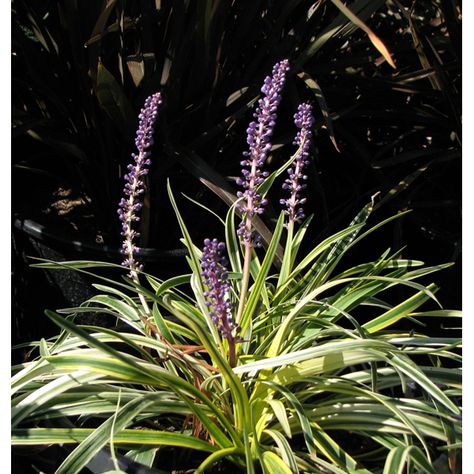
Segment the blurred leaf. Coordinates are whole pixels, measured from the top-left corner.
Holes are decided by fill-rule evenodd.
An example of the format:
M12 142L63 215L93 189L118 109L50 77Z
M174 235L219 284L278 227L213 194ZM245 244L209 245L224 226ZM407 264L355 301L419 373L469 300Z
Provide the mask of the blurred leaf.
M40 353L41 357L47 357L50 355L51 355L46 341L44 338L41 338L40 343Z
M392 68L397 69L393 61L389 52L384 44L366 24L352 12L350 8L345 5L339 0L331 0L332 3L348 18L357 26L363 30L368 36L371 42L382 55Z
M297 71L329 41L338 38L342 38L347 36L358 28L354 23L348 20L346 15L341 12L309 45L303 50L296 63L295 68ZM385 4L386 0L356 0L351 5L352 12L362 21L368 18L383 5Z
M403 6L400 10L404 15L407 19L409 23L409 30L412 37L414 46L419 58L421 64L424 70L428 70L432 69L430 62L426 54L421 40L420 39L418 31L415 24L413 20L413 8L416 6L413 4L409 14L407 12ZM439 77L438 78L436 73L434 74L430 74L428 77L433 89L438 90L442 90Z
M228 97L226 101L226 107L228 107L243 96L247 92L249 88L247 87L243 87L234 92L230 95Z
M31 130L26 131L28 135L33 138L50 146L54 149L63 154L68 155L77 159L79 163L83 163L87 162L87 156L81 148L75 144L71 142L58 139L50 135L48 130L45 131L41 130L39 132Z
M92 31L90 39L85 43L86 47L96 41L102 39L103 31L104 33L105 26L108 21L111 14L118 0L106 0L103 4L103 9L100 14Z
M388 191L386 195L374 206L374 210L378 209L381 206L395 197L401 192L405 190L410 186L412 182L416 180L422 173L428 169L429 163L419 168L414 172L407 176L401 181L395 187Z
M33 8L29 8L28 11L27 16L30 21L31 27L37 39L48 52L58 54L58 46L51 35L47 28L42 24L40 20L37 16Z
M438 162L443 161L450 160L461 157L461 153L460 149L451 149L445 150L435 149L421 149L417 150L413 150L398 154L392 157L380 160L375 163L371 166L376 169L384 168L401 164L408 161L429 158L434 161Z
M138 60L127 58L126 62L131 76L136 87L138 87L144 77L145 73L145 64L143 60Z
M42 126L48 125L49 121L44 118L39 118L31 117L27 115L22 111L20 111L15 108L13 108L12 114L13 118L12 123L12 140L23 134L29 131Z
M331 141L338 152L340 151L335 138L332 119L329 113L329 110L325 98L319 85L307 72L302 72L296 75L302 79L311 90L314 94L321 110Z
M109 117L120 132L129 137L133 137L133 124L130 122L135 120L135 113L122 88L115 78L105 67L101 62L99 62L97 72L97 81L95 91L99 104Z

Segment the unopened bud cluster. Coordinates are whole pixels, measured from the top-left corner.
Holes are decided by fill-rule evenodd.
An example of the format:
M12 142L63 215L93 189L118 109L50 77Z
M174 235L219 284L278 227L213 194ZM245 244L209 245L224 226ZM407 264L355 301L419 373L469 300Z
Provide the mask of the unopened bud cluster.
M205 239L203 251L201 259L201 265L203 281L207 288L203 295L206 299L206 304L209 308L209 313L218 330L225 339L237 341L241 339L235 336L239 329L233 321L232 312L232 304L230 298L231 287L228 280L227 261L224 255L225 248L225 244L215 239Z
M285 213L288 217L289 221L298 222L304 219L305 215L302 206L306 202L306 198L301 198L300 193L307 186L302 182L307 180L307 176L303 174L303 168L309 163L308 158L312 134L311 129L314 122L311 105L307 103L299 104L297 113L294 116L295 125L300 129L295 138L293 143L300 148L292 166L287 171L288 177L283 184L282 188L289 191L290 197L286 199L281 199L280 203L285 206Z

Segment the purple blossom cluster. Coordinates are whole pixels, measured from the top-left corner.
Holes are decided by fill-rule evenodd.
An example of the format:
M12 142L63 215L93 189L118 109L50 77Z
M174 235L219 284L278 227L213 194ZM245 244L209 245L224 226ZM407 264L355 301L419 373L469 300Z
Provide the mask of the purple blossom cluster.
M142 266L135 260L135 254L139 251L134 241L141 235L137 231L133 229L133 223L140 220L138 214L142 207L141 196L144 191L144 185L143 178L148 172L148 167L151 163L149 157L150 153L149 149L153 144L153 127L156 120L158 108L162 101L160 92L158 92L148 97L139 115L139 127L136 135L135 144L137 148L138 154L132 153L133 162L127 166L128 172L124 178L126 183L124 189L124 195L119 204L118 214L122 225L122 229L121 234L124 238L122 246L122 252L125 257L122 264L130 269L132 274L138 270L142 270Z
M242 178L236 179L236 184L244 188L244 192L240 191L236 195L243 200L237 207L244 216L237 232L245 245L260 245L260 236L253 235L252 228L252 219L257 214L261 214L267 201L258 194L257 189L269 174L261 169L265 163L268 153L271 148L270 138L274 129L276 117L276 111L281 99L281 92L284 86L286 73L289 69L289 62L285 59L275 64L272 71L272 75L265 78L261 91L264 95L258 102L258 106L254 114L255 121L251 122L247 130L247 141L250 151L244 152L245 160L241 161L242 171Z
M233 321L232 314L232 304L229 297L231 288L228 279L228 273L226 267L228 263L223 253L225 249L225 244L215 239L205 239L203 251L201 259L201 265L203 281L207 288L203 295L206 299L206 304L210 310L210 315L213 322L222 336L230 341L237 341L241 339L234 336L240 330Z
M294 116L295 125L300 129L297 134L293 143L301 148L296 156L292 166L287 171L288 177L282 186L283 189L288 190L290 194L289 198L280 200L280 203L286 207L285 212L290 222L301 222L305 216L302 206L306 201L306 198L300 198L300 191L306 188L306 184L301 182L307 180L307 176L303 174L303 169L308 163L309 148L312 134L311 129L314 122L311 105L307 103L299 104L297 113Z

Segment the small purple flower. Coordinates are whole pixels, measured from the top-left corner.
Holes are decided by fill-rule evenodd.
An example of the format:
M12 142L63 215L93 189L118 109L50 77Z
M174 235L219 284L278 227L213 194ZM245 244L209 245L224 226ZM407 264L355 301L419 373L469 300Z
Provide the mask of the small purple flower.
M133 163L129 164L127 168L129 173L124 176L126 183L124 189L124 193L125 197L120 200L118 212L119 218L122 224L122 230L121 234L124 238L122 246L122 252L125 257L122 264L131 270L131 277L137 271L142 269L142 266L135 260L134 256L139 250L135 243L140 234L133 227L133 222L138 222L141 218L137 215L142 207L140 197L144 190L144 185L143 178L148 172L148 167L151 163L149 158L150 152L147 150L153 145L153 127L156 120L158 108L162 101L159 92L148 97L139 115L139 127L137 131L135 143L139 154L132 153Z
M300 198L300 191L306 188L306 184L300 182L307 180L307 176L303 174L303 167L309 163L307 158L309 154L308 150L310 146L312 133L311 128L314 122L311 105L307 103L299 104L298 110L294 117L295 124L300 129L297 134L293 143L301 148L294 161L292 166L287 170L288 176L281 188L290 191L290 197L287 199L281 199L280 203L286 207L285 212L288 217L290 222L301 222L305 216L304 212L301 206L306 202L306 198Z
M206 299L206 304L209 308L209 313L213 322L223 337L230 341L238 341L241 339L234 335L240 330L233 321L232 314L232 304L230 300L230 295L231 287L228 278L228 272L226 268L228 263L223 253L225 249L225 244L215 239L204 239L204 247L201 259L201 265L203 281L207 288L203 295Z
M289 69L289 62L285 59L274 65L271 76L265 78L261 91L264 95L258 102L258 107L253 115L256 120L251 122L247 130L247 142L250 150L242 154L247 158L241 162L242 168L242 178L236 179L236 184L244 188L244 192L238 191L237 196L243 200L237 207L244 216L237 232L245 245L259 245L260 241L259 236L254 236L252 230L252 221L255 215L262 213L267 201L257 193L258 186L262 184L268 173L261 170L266 160L268 153L271 148L270 138L274 129L276 117L276 111L281 99L281 92L284 86L286 73Z

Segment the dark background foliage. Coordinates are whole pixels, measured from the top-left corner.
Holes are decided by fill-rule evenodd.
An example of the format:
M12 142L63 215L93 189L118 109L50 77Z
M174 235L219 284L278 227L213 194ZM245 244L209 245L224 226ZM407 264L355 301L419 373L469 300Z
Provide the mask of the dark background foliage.
M393 69L383 58L368 36L337 9L334 2L297 0L212 1L160 0L82 2L73 0L12 1L13 134L13 261L14 267L13 326L15 342L48 334L42 318L43 308L79 303L90 291L80 279L67 273L62 277L29 269L27 255L59 259L97 258L119 262L120 231L116 211L123 184L123 173L132 151L138 111L148 95L160 89L165 97L156 128L152 169L147 182L141 241L148 270L165 277L185 263L179 248L179 231L166 194L166 179L170 179L176 195L183 193L224 215L227 205L218 197L222 190L235 191L232 177L239 174L241 154L246 148L246 131L261 84L275 62L287 56L292 66L282 101L268 166L270 170L282 164L292 152L293 114L301 100L313 102L316 120L309 178L307 213L315 213L311 235L313 242L346 225L365 203L375 200L374 221L408 208L414 212L381 231L353 260L374 259L389 246L394 250L408 245L402 256L432 263L457 262L436 277L442 288L440 298L446 307L460 307L461 85L461 6L458 0L357 0L346 3L387 46L397 67ZM197 242L217 227L215 218L181 196L182 212ZM266 221L270 228L278 209L270 209Z

